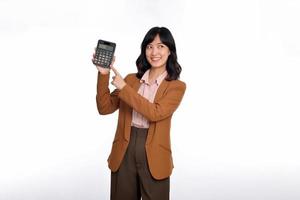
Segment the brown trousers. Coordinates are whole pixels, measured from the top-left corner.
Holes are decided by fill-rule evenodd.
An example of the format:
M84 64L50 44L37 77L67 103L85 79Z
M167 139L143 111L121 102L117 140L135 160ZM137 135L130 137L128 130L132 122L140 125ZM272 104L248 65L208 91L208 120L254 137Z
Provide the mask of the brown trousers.
M142 200L169 200L170 178L168 178L161 180L156 180L151 176L148 165L147 160L145 148L145 144L147 136L148 129L142 128L138 128L131 126L131 132L130 141L126 152L123 160L119 169L115 172L111 172L111 193L110 200L140 200L142 196Z

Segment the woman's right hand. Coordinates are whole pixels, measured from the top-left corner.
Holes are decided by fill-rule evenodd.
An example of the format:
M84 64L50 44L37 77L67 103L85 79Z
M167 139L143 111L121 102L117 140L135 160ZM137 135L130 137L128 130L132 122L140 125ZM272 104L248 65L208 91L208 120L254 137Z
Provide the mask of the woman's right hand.
M109 74L111 68L105 68L99 65L95 64L94 60L95 58L95 52L93 55L92 62L96 67L98 71L102 74ZM111 64L110 67L113 66L115 60L115 56L114 56Z

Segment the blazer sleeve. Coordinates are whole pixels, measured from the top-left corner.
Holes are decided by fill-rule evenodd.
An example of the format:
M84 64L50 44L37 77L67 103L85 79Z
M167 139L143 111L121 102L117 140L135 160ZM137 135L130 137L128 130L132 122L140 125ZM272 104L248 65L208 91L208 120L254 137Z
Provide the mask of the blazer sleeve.
M172 83L170 83L168 88L164 96L157 101L152 103L142 96L135 91L130 85L126 84L119 92L119 98L125 102L135 110L140 113L150 121L154 122L162 120L172 115L179 105L182 99L186 89L186 83L179 81L175 81Z
M118 94L120 90L116 89L115 89L111 94L108 86L109 84L109 74L106 74L104 75L99 72L98 73L97 90L96 101L99 114L103 115L110 114L117 110L119 107L119 99Z

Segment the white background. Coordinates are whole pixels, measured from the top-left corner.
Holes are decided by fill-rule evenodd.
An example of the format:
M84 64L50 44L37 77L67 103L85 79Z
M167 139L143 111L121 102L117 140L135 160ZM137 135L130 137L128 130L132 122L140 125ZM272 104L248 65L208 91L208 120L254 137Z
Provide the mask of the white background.
M90 60L98 38L117 42L115 67L124 75L136 71L135 62L140 50L140 44L146 32L153 26L167 26L171 31L176 41L179 60L182 68L181 80L186 82L187 88L184 98L172 121L172 143L175 168L171 177L171 200L300 200L300 122L300 36L300 2L296 0L239 0L181 1L145 0L103 1L87 0L81 1L61 0L43 1L0 0L0 200L96 200L109 198L110 174L106 162L116 126L117 112L107 116L99 116L95 101L97 72Z

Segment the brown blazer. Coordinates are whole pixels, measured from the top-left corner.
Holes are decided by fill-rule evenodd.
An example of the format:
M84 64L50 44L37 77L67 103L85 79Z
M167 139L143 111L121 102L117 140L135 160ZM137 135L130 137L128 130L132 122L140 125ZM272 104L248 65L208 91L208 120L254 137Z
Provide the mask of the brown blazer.
M130 74L125 78L126 86L121 90L115 89L111 94L108 86L109 84L109 75L103 75L98 72L97 94L96 98L99 114L103 115L112 113L119 108L118 123L114 138L110 155L108 159L108 163L109 167L113 172L117 171L121 163L129 142L130 138L132 115L132 109L134 109L149 120L149 129L145 147L149 166L152 176L156 179L163 179L168 177L172 174L173 164L170 137L171 119L174 112L179 105L183 97L186 87L185 83L179 80L168 81L164 80L158 88L153 104L137 93L141 83L135 74Z

